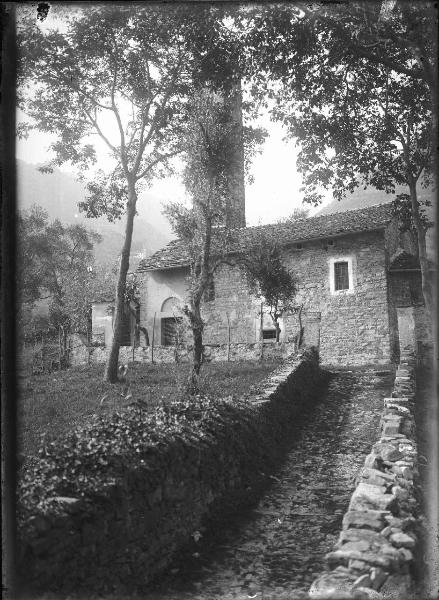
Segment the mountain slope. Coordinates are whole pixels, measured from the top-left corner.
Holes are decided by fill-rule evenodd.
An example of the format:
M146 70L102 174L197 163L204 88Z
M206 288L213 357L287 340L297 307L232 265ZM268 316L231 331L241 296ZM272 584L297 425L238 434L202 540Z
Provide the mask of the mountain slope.
M115 223L111 223L103 217L96 219L88 219L79 210L78 205L85 197L85 187L72 176L55 168L52 174L44 174L37 171L37 166L17 159L17 202L19 210L29 209L33 204L38 204L48 212L50 220L58 219L65 224L80 223L102 235L103 239L101 243L95 247L95 256L98 263L114 262L120 252L123 243L125 223L123 219ZM132 254L141 253L147 256L167 244L173 236L169 225L160 212L160 199L150 194L144 193L139 195L138 214L135 219L132 246Z
M334 199L327 205L317 212L319 216L351 210L359 208L364 208L375 205L390 202L394 199L395 195L386 193L371 187L369 187L365 190L359 187L352 193L348 193L345 198L339 201ZM394 192L397 194L406 192L406 189L401 186Z

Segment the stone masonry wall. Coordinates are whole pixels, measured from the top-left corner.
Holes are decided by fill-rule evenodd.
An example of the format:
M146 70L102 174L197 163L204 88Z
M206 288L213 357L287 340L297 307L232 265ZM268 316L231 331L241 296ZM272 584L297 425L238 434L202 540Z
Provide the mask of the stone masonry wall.
M424 362L427 364L433 360L433 335L432 326L427 314L422 293L421 278L420 272L396 272L389 275L389 309L392 326L394 342L396 349L395 354L397 355L399 351L398 334L398 324L397 313L399 308L404 308L412 311L414 326L414 330L413 335L419 362Z
M231 342L242 343L254 343L260 340L260 301L250 294L243 272L238 268L223 266L216 271L215 278L215 301L204 303L203 310L203 317L206 323L205 332L205 341L209 344L223 344L228 342L228 328L230 323Z
M268 360L285 358L296 350L296 343L240 343L222 344L205 344L204 355L206 362L215 361L239 361L267 359ZM183 346L178 347L172 346L155 346L152 350L152 346L122 346L119 350L119 363L128 364L132 362L149 363L153 362L157 364L180 362L187 362L191 360L190 348ZM70 366L78 366L88 364L98 364L105 363L109 354L109 347L87 345L77 334L72 334L71 339Z
M26 488L26 509L18 509L20 540L19 574L21 582L26 591L63 591L111 593L128 591L147 584L168 567L174 555L191 543L193 534L215 517L225 516L224 511L253 501L261 471L268 473L276 467L290 440L289 429L303 406L318 399L318 387L324 379L319 369L317 352L309 350L303 354L287 360L266 382L262 392L239 404L227 403L206 421L187 422L180 429L175 425L164 435L153 434L154 443L140 441L148 438L143 427L136 426L146 437L128 445L121 454L114 457L120 463L119 476L106 476L108 456L100 456L99 466L87 441L83 440L84 456L74 454L71 462L76 470L75 481L95 473L96 483L85 493L72 497L60 492L66 484L62 478L63 464L55 470L56 480L45 481L43 468L38 478L34 472ZM113 420L102 433L114 446ZM74 447L62 446L61 452L74 452ZM49 496L42 502L42 492Z
M297 306L303 304L302 321L305 326L305 339L308 330L312 330L312 344L319 343L322 364L339 366L348 365L385 364L391 362L395 354L389 322L387 267L388 258L383 230L303 243L300 250L292 246L283 252L286 263L296 275L298 282ZM260 331L260 301L249 293L244 274L237 268L225 266L217 271L215 278L215 300L204 305L203 314L206 322L205 344L223 344L227 342L230 328L231 341L235 343L254 343L259 341ZM152 296L157 307L169 296L185 297L183 269L171 273L172 269L168 271L141 274L142 304L152 306ZM353 290L331 293L330 284L330 258L339 259L351 258L353 269ZM281 324L281 341L294 342L299 330L297 314L285 315ZM151 328L152 307L141 313L142 324Z
M342 366L347 365L386 364L391 361L391 355L386 268L386 256L383 231L334 238L332 246L321 242L305 243L302 250L291 249L285 256L287 264L297 276L299 282L297 298L297 304L304 304L304 317L308 313L320 313L320 352L322 364ZM329 259L334 258L350 258L353 262L353 291L331 294L329 281L330 275ZM293 315L284 319L287 336L297 330L297 316Z
M392 395L384 400L384 409L381 422L381 436L366 459L346 514L343 520L343 529L334 550L326 556L329 570L318 578L310 588L309 597L324 600L336 599L341 600L410 600L415 597L413 577L418 540L416 531L419 525L415 517L417 508L415 489L418 475L414 415L415 385L414 372L415 362L412 351L402 350Z

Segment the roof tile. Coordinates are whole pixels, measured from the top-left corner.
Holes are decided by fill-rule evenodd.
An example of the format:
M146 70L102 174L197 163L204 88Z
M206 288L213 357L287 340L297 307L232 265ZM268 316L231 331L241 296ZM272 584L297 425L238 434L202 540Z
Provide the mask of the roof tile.
M249 248L256 243L261 233L275 240L282 246L305 241L385 228L392 217L392 207L389 203L364 208L326 215L312 217L291 223L271 224L244 228L237 231L237 239L232 245L230 253L241 251ZM189 257L185 243L181 240L173 240L166 246L149 257L142 260L138 267L138 272L183 267L189 265Z

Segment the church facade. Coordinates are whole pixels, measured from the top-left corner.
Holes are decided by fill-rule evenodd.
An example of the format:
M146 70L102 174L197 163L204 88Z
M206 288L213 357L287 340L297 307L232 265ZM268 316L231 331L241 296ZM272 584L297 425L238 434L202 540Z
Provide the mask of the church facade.
M398 360L400 344L416 346L425 342L425 318L421 287L420 271L414 243L409 234L402 234L389 204L376 206L310 218L290 223L241 228L238 233L240 245L249 248L261 232L281 245L284 262L294 273L298 286L295 304L300 308L305 344L318 346L322 363L335 366L378 364L385 365ZM175 239L163 249L141 262L138 268L140 295L140 326L147 331L149 340L155 339L155 345L172 346L188 339L181 312L187 296L189 267L183 244ZM203 317L205 322L204 341L207 347L226 344L274 343L274 327L260 300L251 293L241 270L225 264L216 271L213 285L203 304ZM280 321L281 333L280 342L293 347L298 338L299 326L298 311L283 315Z

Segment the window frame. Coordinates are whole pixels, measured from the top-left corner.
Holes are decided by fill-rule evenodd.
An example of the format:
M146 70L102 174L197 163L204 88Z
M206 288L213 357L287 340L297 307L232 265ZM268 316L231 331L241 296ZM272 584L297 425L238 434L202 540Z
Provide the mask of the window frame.
M262 339L263 343L271 343L276 341L276 331L275 327L271 328L266 327L262 329ZM268 337L264 337L264 334L269 334L275 334Z
M354 269L354 256L337 256L329 259L329 279L330 291L331 295L338 295L353 294L355 290ZM335 264L340 262L348 263L348 280L349 286L347 289L335 290Z

